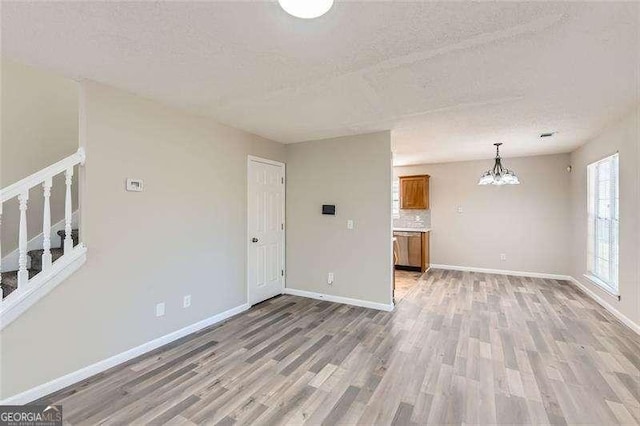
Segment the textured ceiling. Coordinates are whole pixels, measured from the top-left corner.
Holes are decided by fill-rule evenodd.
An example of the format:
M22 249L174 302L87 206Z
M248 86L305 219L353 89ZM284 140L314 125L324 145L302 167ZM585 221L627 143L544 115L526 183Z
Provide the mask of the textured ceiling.
M510 2L337 2L331 11L317 20L299 20L284 13L275 2L2 2L2 54L21 62L54 70L70 77L91 79L178 107L214 117L218 121L285 143L391 129L398 164L490 158L493 154L492 142L503 141L505 156L530 155L570 151L640 101L640 3ZM558 131L553 138L539 139L540 132Z

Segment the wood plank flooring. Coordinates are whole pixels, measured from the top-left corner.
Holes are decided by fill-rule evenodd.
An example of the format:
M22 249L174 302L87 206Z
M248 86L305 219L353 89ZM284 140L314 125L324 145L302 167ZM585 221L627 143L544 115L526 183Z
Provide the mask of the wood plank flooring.
M396 270L394 271L395 279L394 300L396 304L403 299L418 283L418 281L422 275L422 273L417 271Z
M39 402L62 404L66 421L71 424L329 424L550 424L640 424L640 337L567 282L552 280L435 270L427 273L390 313L290 296L277 297L223 323L200 332L50 396Z

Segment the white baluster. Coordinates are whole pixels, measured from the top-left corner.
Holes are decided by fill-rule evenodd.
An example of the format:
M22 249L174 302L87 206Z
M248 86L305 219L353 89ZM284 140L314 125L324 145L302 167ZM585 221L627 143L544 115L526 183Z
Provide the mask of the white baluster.
M46 178L43 184L44 205L43 210L43 244L42 267L43 271L47 271L51 266L52 262L51 247L51 241L50 237L51 231L50 198L52 183L52 178Z
M65 229L64 250L64 254L69 253L73 248L73 242L71 234L72 230L71 222L72 220L72 207L71 188L73 173L73 167L69 167L65 173L66 192L65 209Z
M0 301L2 300L4 296L1 284L2 284L2 267L1 262L2 258L1 241L1 237L0 240ZM0 201L0 234L1 236L2 222L2 204Z
M25 190L18 196L20 216L19 229L19 256L18 285L18 289L29 281L29 277L27 267L27 218L26 213L27 207L27 203L29 196L28 190Z

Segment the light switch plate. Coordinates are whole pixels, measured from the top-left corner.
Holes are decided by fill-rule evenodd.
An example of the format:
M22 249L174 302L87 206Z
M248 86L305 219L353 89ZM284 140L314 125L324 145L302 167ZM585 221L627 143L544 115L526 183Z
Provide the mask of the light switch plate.
M347 229L354 229L354 221L352 220L347 220Z
M183 307L186 308L190 307L191 305L191 295L185 295L183 299Z
M127 179L126 180L126 190L129 192L141 192L143 191L144 183L142 179L133 179L129 178Z
M156 304L156 317L159 317L164 315L165 313L165 303L163 302Z

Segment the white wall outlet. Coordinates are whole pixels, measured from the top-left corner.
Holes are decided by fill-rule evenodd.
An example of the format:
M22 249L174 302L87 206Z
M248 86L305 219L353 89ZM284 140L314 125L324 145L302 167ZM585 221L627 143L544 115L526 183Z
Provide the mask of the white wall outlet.
M459 214L463 213L463 209L462 206L458 206L457 209L457 213Z
M332 285L334 282L334 273L328 273L327 281L328 285Z
M191 306L191 295L185 295L183 298L183 308L187 308Z
M144 183L142 179L135 179L129 178L127 179L126 180L126 191L131 192L141 192L143 191Z
M347 229L351 229L350 230L354 229L354 221L352 220L347 220Z
M165 314L165 303L163 302L156 304L156 317L164 316Z
M507 257L505 253L501 253L503 254L500 254L500 257L501 261L506 261L507 259Z

